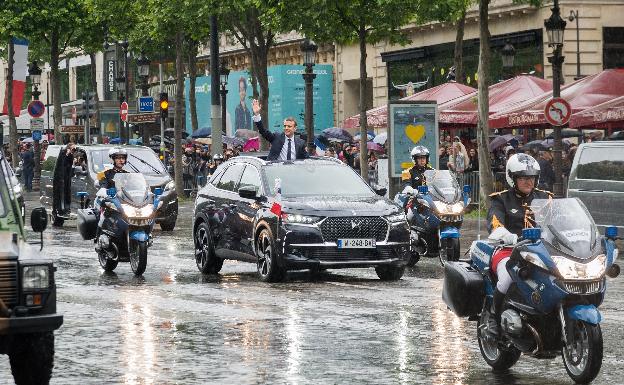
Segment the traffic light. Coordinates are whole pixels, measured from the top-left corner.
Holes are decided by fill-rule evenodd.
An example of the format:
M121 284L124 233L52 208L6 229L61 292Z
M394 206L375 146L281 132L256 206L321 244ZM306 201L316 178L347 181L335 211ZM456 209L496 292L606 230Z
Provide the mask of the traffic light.
M164 92L163 92L161 93L160 94L160 110L161 118L162 120L166 120L168 116L168 105L169 107L168 93Z
M96 112L95 97L95 92L88 91L81 94L83 99L81 116L86 118L87 116L91 117L95 116Z

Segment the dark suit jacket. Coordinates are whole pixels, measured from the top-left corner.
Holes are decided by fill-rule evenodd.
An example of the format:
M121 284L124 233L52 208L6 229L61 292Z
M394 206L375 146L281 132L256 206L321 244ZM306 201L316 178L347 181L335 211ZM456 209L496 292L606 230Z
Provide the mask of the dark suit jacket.
M278 160L286 139L285 134L281 133L273 133L265 129L263 125L262 121L254 123L259 132L271 145L267 160L271 161L274 160ZM305 148L305 142L301 139L295 136L294 143L296 151L296 159L303 159L308 158L308 154Z

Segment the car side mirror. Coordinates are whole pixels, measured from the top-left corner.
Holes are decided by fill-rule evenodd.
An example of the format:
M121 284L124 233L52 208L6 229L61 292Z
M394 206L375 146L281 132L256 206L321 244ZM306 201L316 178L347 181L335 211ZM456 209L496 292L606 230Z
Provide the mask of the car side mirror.
M31 225L34 232L43 232L47 227L48 220L48 216L45 207L39 207L32 210L31 215Z
M242 186L242 187L238 189L239 196L246 199L257 199L257 195L258 191L257 187L253 186Z

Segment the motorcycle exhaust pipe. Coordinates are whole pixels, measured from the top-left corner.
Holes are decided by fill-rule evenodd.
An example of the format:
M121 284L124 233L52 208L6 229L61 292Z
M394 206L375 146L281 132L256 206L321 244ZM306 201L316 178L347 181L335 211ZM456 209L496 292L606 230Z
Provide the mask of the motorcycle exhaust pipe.
M614 264L606 271L606 275L611 278L616 278L620 273L620 268L618 264Z

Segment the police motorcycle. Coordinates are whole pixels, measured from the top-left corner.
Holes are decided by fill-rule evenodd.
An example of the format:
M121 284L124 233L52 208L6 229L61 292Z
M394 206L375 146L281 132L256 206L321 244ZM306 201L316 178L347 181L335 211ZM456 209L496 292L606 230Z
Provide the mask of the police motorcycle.
M470 186L466 185L461 189L453 173L448 170L428 170L424 172L426 185L420 186L416 192L411 186L407 186L395 198L395 202L405 208L408 221L411 229L412 256L407 266L414 266L421 256L438 256L442 265L447 261L457 261L460 257L460 231L463 221L463 214L470 201Z
M538 358L555 358L561 353L567 374L578 383L588 383L596 377L601 367L603 352L603 342L600 324L602 317L598 309L605 296L606 276L616 278L621 268L615 263L618 253L615 243L618 227L607 227L604 237L600 235L593 220L583 203L576 198L560 199L534 199L531 206L537 227L524 229L520 241L514 245L506 267L513 281L507 292L501 316L500 336L493 333L487 324L493 321L491 307L496 280L489 267L493 254L504 245L491 240L473 242L470 251L470 260L450 263L445 266L443 300L456 315L477 321L477 336L482 357L495 370L506 370L515 364L522 353Z
M155 221L155 214L162 204L160 200L161 191L158 187L153 194L150 190L149 185L141 173L117 173L113 179L115 187L106 189L102 188L98 191L93 208L79 210L77 225L83 239L88 240L94 239L95 249L98 254L99 263L105 271L113 271L117 266L119 262L130 262L133 273L138 277L144 273L147 263L147 250L152 244L152 232Z

